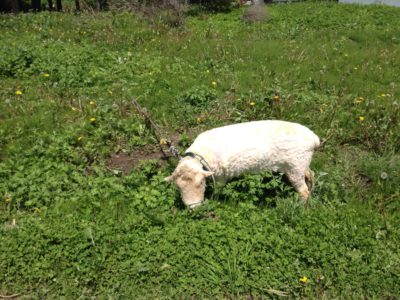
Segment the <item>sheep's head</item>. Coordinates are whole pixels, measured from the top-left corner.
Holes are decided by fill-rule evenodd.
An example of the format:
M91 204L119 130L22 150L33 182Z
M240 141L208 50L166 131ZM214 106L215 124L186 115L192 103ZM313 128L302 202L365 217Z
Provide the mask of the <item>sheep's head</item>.
M169 182L174 182L178 187L180 191L182 199L185 205L190 208L193 208L200 205L204 200L204 195L206 184L206 177L210 176L213 174L212 172L203 170L201 163L197 159L189 157L184 157L180 162L176 168L171 176L164 179Z

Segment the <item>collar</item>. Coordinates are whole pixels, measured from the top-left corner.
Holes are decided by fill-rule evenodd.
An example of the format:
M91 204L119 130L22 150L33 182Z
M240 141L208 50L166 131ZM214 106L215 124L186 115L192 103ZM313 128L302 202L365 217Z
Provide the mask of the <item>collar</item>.
M202 165L203 169L206 171L212 172L212 175L211 175L213 183L214 188L214 192L216 187L216 182L215 178L214 173L211 169L210 166L204 158L204 157L199 154L192 152L186 152L183 157L190 157L198 159ZM192 203L190 206L189 204L189 208L190 210L202 202L196 202L198 203Z
M186 152L183 157L190 157L199 159L199 160L202 165L204 170L207 171L212 171L209 164L208 163L205 159L204 157L199 154L192 152Z

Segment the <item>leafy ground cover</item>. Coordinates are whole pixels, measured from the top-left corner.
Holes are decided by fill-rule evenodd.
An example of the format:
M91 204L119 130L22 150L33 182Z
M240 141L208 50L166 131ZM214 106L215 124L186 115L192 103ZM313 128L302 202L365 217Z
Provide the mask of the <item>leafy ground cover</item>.
M256 298L361 298L398 299L400 289L400 220L399 216L400 150L399 110L400 26L399 9L380 6L358 6L327 3L303 3L267 6L268 18L262 22L243 22L240 9L223 14L187 16L182 27L170 27L160 18L149 22L127 13L1 15L0 64L0 294L20 294L20 298ZM315 156L312 167L317 177L309 210L300 206L298 197L279 175L271 174L242 177L215 191L208 190L208 203L194 213L185 210L174 187L162 181L173 170L176 160L166 164L157 160L134 164L126 176L109 160L119 153L133 159L139 151L154 151L158 144L130 103L132 96L148 108L156 120L170 135L176 136L182 151L197 132L219 125L258 119L283 119L299 122L313 129L327 143Z

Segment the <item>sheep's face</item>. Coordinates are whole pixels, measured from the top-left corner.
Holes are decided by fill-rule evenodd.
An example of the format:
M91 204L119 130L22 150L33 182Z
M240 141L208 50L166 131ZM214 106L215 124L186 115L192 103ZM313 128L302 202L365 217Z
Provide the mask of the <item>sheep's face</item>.
M183 159L179 164L171 176L164 179L169 182L173 181L178 187L180 191L182 199L185 205L190 208L193 208L200 205L204 200L204 195L206 184L206 177L211 176L213 172L205 171L203 170L201 164L195 159L190 158L188 159Z

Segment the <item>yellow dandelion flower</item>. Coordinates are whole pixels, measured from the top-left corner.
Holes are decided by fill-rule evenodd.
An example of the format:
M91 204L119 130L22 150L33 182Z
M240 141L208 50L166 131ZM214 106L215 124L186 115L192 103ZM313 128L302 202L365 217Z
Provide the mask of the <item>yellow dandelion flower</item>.
M96 118L94 117L93 117L88 120L92 123L96 122Z
M212 81L211 83L214 87L215 85L216 87L217 83L216 81Z
M90 101L89 104L91 105L95 105L95 102L94 101Z
M381 93L380 96L381 97L385 97L387 95L385 93Z
M14 93L17 95L21 95L24 93L20 90L18 90Z
M300 282L305 284L306 283L308 282L308 278L305 276L301 277L299 280Z
M280 100L280 96L276 95L274 97L273 95L273 100L278 101Z
M47 73L45 73L41 75L44 77L49 77L51 75Z
M357 97L354 102L357 104L362 103L364 100L364 98L362 97Z
M7 195L4 199L4 202L7 204L9 204L12 200L11 196Z
M250 101L250 106L254 106L255 104L256 103L252 101L251 103Z
M167 144L167 140L165 138L161 138L160 141L160 145L166 145Z
M359 118L360 122L362 122L366 119L365 118L364 116L360 116Z

